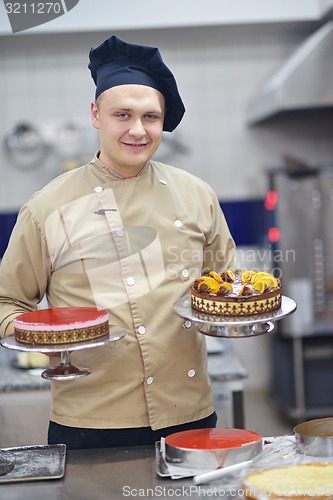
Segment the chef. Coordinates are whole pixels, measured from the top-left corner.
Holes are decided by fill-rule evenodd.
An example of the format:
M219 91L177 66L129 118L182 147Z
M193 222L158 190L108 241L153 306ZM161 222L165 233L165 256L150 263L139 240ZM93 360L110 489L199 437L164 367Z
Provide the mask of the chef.
M213 189L203 181L184 171L151 159L161 143L163 131L171 132L179 125L185 110L173 75L163 61L157 48L127 43L116 36L112 36L90 52L89 70L96 85L95 99L91 104L92 125L99 131L100 149L88 164L59 176L31 198L21 209L0 267L0 332L2 336L13 334L13 319L19 314L34 310L45 296L50 308L73 306L97 306L109 310L110 324L120 326L128 333L122 340L99 347L76 350L71 355L73 364L88 366L93 370L89 376L68 381L52 381L52 399L48 438L50 444L63 443L70 449L152 444L163 436L177 431L217 425L211 387L207 371L207 358L204 337L172 311L174 302L189 291L191 284L205 270L223 271L233 266L235 246ZM51 365L57 364L57 360L50 358Z

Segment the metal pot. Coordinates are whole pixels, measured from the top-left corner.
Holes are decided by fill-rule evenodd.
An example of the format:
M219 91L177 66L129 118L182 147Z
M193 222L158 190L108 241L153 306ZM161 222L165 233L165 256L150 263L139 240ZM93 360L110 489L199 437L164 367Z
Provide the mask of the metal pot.
M294 427L294 431L295 433L297 450L302 453L308 455L322 457L333 457L333 417L317 419L304 422Z
M6 133L4 141L4 150L8 160L14 167L24 170L40 167L44 159L45 154L47 150L46 145L40 133L32 124L24 122L20 122L13 127Z

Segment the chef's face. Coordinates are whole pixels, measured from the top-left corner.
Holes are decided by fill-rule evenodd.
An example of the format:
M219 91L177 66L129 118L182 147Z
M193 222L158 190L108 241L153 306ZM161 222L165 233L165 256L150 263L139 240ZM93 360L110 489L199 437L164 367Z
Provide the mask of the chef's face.
M97 101L91 103L92 125L99 130L101 152L100 158L103 163L124 177L135 176L153 155L160 144L162 136L165 109L164 96L158 91L150 87L139 85L121 85L107 90L101 94Z

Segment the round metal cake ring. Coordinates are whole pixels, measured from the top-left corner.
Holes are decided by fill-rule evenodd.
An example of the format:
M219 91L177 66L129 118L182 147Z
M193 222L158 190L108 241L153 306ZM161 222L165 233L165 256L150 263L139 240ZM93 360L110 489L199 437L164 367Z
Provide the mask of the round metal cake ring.
M296 446L298 451L303 454L318 457L333 457L333 417L328 417L311 420L301 423L294 427L294 429L296 440Z
M254 459L263 450L262 436L254 432L243 429L231 428L201 428L191 430L183 431L168 435L165 439L165 458L166 462L174 467L197 469L215 470L237 464L245 461Z
M225 326L219 326L208 324L196 324L196 329L198 332L209 336L216 337L238 338L243 337L257 336L265 334L271 332L274 328L274 323L270 322L249 324L240 326L235 325Z
M252 316L232 317L213 315L198 312L192 309L190 295L178 299L175 303L173 308L175 313L185 320L184 327L188 328L194 323L198 332L213 337L240 338L262 335L271 332L274 328L274 322L279 320L294 312L297 307L295 301L288 297L282 295L281 308L262 314Z

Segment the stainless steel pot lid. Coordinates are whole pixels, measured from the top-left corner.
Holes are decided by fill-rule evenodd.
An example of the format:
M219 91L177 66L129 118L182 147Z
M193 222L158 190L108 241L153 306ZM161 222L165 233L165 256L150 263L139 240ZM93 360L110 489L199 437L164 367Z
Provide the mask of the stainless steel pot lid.
M297 450L302 453L307 455L325 457L333 457L333 417L310 420L297 425L294 428L296 439Z
M9 162L15 167L23 170L40 167L42 161L47 149L46 145L41 135L38 131L32 124L25 122L20 122L13 126L6 134L4 140L4 151Z

